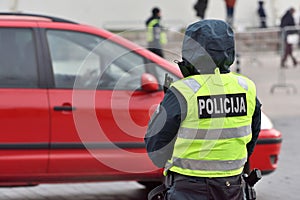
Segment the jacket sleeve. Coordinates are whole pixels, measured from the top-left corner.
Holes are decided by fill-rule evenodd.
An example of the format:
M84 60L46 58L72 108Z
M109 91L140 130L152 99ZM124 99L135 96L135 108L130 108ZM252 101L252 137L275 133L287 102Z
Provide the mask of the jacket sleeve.
M144 140L146 145L146 149L150 158L155 165L160 168L164 167L166 162L170 159L172 155L177 133L180 126L182 115L180 104L176 96L179 96L174 94L174 90L168 89L164 98L162 102L152 116L150 121L148 127Z
M257 97L256 100L256 105L254 113L252 117L252 123L251 127L252 131L252 137L251 141L247 144L248 158L250 157L253 152L255 146L261 129L261 104Z

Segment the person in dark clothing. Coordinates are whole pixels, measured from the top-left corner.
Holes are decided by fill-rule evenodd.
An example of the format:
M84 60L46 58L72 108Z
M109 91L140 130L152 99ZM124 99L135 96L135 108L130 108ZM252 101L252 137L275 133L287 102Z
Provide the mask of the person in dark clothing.
M159 8L156 7L152 9L152 16L146 20L147 34L148 49L154 53L162 57L164 57L162 49L162 45L167 43L166 33L164 32L163 28L160 23L161 16L161 12Z
M167 90L164 98L151 118L144 140L149 157L156 166L163 169L166 177L167 195L167 200L240 200L244 199L243 194L241 176L245 162L252 154L260 131L261 119L261 104L256 95L254 83L246 77L229 72L235 57L234 34L231 28L226 22L219 20L202 20L187 27L182 47L182 61L178 63L184 78L171 84L171 87ZM233 105L244 105L248 104L242 111ZM242 97L237 97L238 93Z
M267 28L266 21L267 16L264 8L264 2L262 1L257 2L259 3L258 12L257 10L258 14L258 15L260 19L260 28Z
M205 17L205 12L207 7L208 1L209 0L198 0L194 6L194 8L196 12L196 16L200 17L202 19L206 18Z
M234 11L236 0L225 0L226 8L226 22L231 26L233 26L234 18Z
M293 55L293 44L289 43L287 39L289 34L297 34L297 30L291 30L293 25L294 27L295 25L295 23L293 15L295 13L295 9L293 8L291 8L286 11L286 13L282 16L280 26L281 30L282 28L282 33L284 40L283 49L284 47L284 52L283 56L281 60L281 67L285 68L288 66L284 65L287 59L289 55L293 61L294 67L296 67L298 62L297 61L295 57ZM290 30L286 30L287 27Z

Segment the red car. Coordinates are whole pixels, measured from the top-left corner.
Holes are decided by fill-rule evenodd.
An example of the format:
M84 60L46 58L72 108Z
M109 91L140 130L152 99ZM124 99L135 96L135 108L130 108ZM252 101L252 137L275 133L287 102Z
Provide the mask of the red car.
M164 94L163 89L164 76L167 72L175 80L181 77L179 69L171 63L128 41L107 31L49 16L26 14L0 13L0 153L0 185L4 186L27 185L35 185L41 183L74 182L120 180L136 180L146 184L161 180L161 169L156 169L149 159L145 150L143 139L150 116L162 99ZM251 161L251 166L259 168L265 172L275 171L280 148L281 134L272 128L262 130L258 144Z
M253 170L253 168L257 168L261 170L263 174L267 174L273 172L277 167L278 157L280 153L282 138L281 132L277 131L279 130L274 129L273 125L269 118L262 112L261 129L257 143L253 153L250 158L250 166Z

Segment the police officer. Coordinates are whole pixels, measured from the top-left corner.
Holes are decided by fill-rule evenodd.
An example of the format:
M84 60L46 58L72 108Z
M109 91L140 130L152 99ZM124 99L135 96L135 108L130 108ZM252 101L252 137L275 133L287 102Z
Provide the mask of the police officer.
M260 131L261 116L261 105L256 96L256 89L254 84L251 80L244 76L230 72L229 68L234 61L235 56L234 39L234 34L231 28L226 22L219 20L204 20L191 24L186 30L182 48L182 61L178 63L179 67L185 78L172 83L160 105L151 117L145 138L146 148L149 156L155 165L160 168L164 167L165 183L168 187L167 200L243 200L243 181L241 177L245 163L253 151Z
M152 15L146 22L147 31L147 35L148 49L158 55L162 57L163 57L162 44L166 44L167 43L167 39L166 34L163 29L163 28L160 23L161 16L161 12L159 8L158 7L154 7L152 10Z

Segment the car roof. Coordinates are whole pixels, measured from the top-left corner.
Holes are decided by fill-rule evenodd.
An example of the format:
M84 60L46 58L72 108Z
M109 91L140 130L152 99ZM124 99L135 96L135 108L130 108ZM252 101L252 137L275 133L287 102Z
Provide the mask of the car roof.
M33 21L40 21L57 22L62 22L64 23L79 24L73 21L67 20L62 18L50 16L48 15L36 14L24 13L6 12L0 12L0 20L16 20Z

